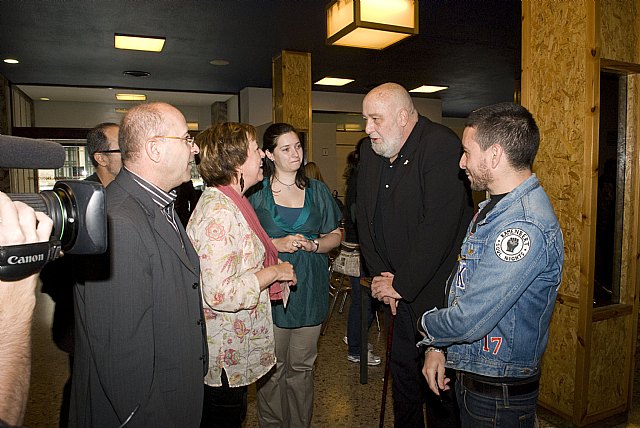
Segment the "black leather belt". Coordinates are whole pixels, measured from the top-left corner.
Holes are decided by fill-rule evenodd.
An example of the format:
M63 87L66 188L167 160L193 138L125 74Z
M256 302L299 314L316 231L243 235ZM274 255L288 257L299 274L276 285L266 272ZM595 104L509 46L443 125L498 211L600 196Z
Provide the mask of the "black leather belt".
M353 246L349 245L344 245L343 242L340 246L340 251L353 252L359 252L359 250L360 246L357 244L353 244Z
M505 386L509 397L528 394L535 391L539 388L539 381L537 378L533 380L527 381L520 383L494 383L481 380L467 373L462 373L458 372L458 381L462 383L466 389L476 393L497 398L503 397Z

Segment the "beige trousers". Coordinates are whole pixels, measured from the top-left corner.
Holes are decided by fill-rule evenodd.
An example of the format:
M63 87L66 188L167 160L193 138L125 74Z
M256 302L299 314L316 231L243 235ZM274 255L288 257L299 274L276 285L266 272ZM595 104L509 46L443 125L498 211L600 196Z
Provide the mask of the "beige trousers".
M317 345L322 325L290 329L280 328L274 325L275 347L277 362L275 368L257 382L257 398L259 427L264 428L306 428L311 426L313 408L314 384L314 364L317 357Z

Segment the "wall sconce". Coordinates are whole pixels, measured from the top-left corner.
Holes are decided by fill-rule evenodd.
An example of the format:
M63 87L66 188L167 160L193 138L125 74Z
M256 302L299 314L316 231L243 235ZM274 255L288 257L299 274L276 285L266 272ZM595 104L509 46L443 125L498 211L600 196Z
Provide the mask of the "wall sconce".
M334 0L326 8L327 32L327 44L380 50L418 33L418 2L414 0Z

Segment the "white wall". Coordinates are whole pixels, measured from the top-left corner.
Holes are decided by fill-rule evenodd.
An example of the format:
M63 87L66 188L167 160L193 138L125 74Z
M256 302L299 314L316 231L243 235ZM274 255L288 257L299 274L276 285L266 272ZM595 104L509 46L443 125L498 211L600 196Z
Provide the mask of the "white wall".
M110 104L106 103L41 101L35 100L34 104L35 112L35 127L90 128L101 122L111 122L120 123L124 113L117 113L114 108L126 108L135 104L117 103ZM175 105L185 116L187 122L198 122L200 129L206 129L211 124L211 106L185 106ZM238 106L237 97L233 96L227 103L228 107L227 113L229 121L238 121Z
M329 123L313 123L312 128L313 150L312 159L319 168L326 183L330 190L338 190L338 185L336 177L337 164L336 149L336 129L335 124Z
M266 123L270 123L273 121L272 104L272 88L243 88L240 93L240 121L257 127Z
M90 128L101 122L114 122L119 123L124 114L115 112L115 108L125 108L134 104L120 103L105 103L44 101L34 100L35 116L35 126L42 127L57 127ZM257 126L272 122L272 88L244 88L238 96L232 96L227 102L228 121L239 121ZM363 94L354 94L312 91L312 110L317 111L360 113L362 109ZM198 106L176 105L183 112L188 122L198 122L202 130L211 124L211 106ZM440 100L421 98L413 98L417 110L423 115L436 122L442 122L442 105Z
M443 118L442 124L448 127L454 131L458 135L461 140L464 129L464 126L466 122L466 118Z

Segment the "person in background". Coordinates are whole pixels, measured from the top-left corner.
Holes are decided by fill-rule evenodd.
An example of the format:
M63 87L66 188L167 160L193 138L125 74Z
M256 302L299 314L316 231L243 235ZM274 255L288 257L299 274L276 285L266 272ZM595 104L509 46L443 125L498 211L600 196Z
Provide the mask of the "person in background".
M359 241L356 226L356 198L357 190L356 186L357 180L360 147L364 141L369 141L366 137L358 142L354 151L350 152L347 157L347 162L343 176L346 182L346 187L345 206L343 219L345 235L345 242L357 245ZM351 288L351 303L348 314L347 333L343 340L348 346L348 351L347 360L353 362L360 362L361 330L361 298L362 288L360 284L360 277L349 277ZM374 315L372 309L372 298L368 296L365 310L367 314L368 326L370 327L374 319ZM381 358L377 356L369 348L367 361L368 365L374 366L381 364ZM364 264L361 259L361 277L367 276L362 274Z
M206 187L188 224L187 232L201 261L201 283L208 336L209 358L209 370L205 379L203 413L200 427L240 427L246 414L247 402L247 387L269 371L276 363L269 287L276 282L297 283L291 263L278 261L278 252L262 227L251 205L243 195L249 188L263 179L262 160L264 154L256 142L256 132L254 126L235 123L221 123L213 126L199 134L196 141L200 150L199 170ZM271 289L272 294L279 292L282 284L276 283Z
M0 280L0 352L0 426L21 426L23 421L27 405L30 382L31 366L31 337L33 314L36 303L35 290L37 286L38 275L37 273L18 280ZM0 191L0 246L5 247L49 241L53 224L52 220L42 212L38 212L22 202L14 202L5 194Z
M304 168L304 172L307 177L313 179L317 180L325 184L327 184L326 183L321 173L320 169L315 162L311 161L305 164Z
M122 120L119 137L123 168L106 190L109 241L107 253L92 257L83 264L86 268L74 289L76 325L74 371L69 423L71 427L111 428L116 427L199 427L203 400L203 377L208 367L208 354L199 283L199 259L173 209L175 195L171 190L190 178L191 165L198 150L189 134L185 119L181 112L169 104L156 102L137 105L129 110Z
M115 123L107 122L98 125L91 130L87 135L87 150L95 171L92 175L88 176L85 180L99 182L105 187L113 181L122 168L122 161L120 148L118 143L119 129L119 125Z
M428 309L445 305L445 283L455 264L458 249L464 236L465 228L472 216L471 198L465 180L457 166L461 151L460 140L451 130L418 114L408 92L399 84L387 83L372 89L363 100L363 114L371 144L362 144L357 187L357 226L362 254L372 277L372 296L389 305L390 312L394 315L390 368L392 378L395 427L425 427L424 407L427 403L427 421L429 428L457 425L458 412L455 408L455 399L449 392L441 398L430 392L420 371L423 355L415 345L420 338L417 328L417 320Z
M298 134L290 124L277 123L268 127L263 138L265 179L258 185L250 198L262 225L278 250L280 259L291 263L296 269L298 285L291 292L287 306L276 302L272 306L277 361L276 368L258 382L258 414L261 427L310 427L313 408L314 365L317 355L317 344L321 329L321 325L327 314L329 285L327 252L338 246L341 240L339 225L341 213L326 185L317 180L306 177L303 165L303 150Z
M306 163L304 169L305 174L308 178L317 180L321 182L326 185L326 183L321 173L320 169L315 162L311 161ZM332 192L332 195L339 208L342 213L344 209L344 203L339 199L338 191L334 189Z
M175 210L182 224L186 227L188 223L191 214L194 210L200 196L194 187L191 178L180 185L175 189L177 194L176 195Z
M52 327L52 338L57 347L68 354L69 364L69 377L63 389L59 420L59 427L64 428L68 427L68 420L73 372L74 350L74 318L73 287L76 281L74 265L82 263L83 258L66 255L47 264L41 272L42 291L50 296L55 303ZM100 183L105 187L112 182L120 171L122 163L118 141L119 125L115 123L105 122L96 126L88 132L86 149L93 165L95 172L84 180Z
M488 192L491 198L480 204L480 211L470 224L458 258L457 267L450 279L447 308L427 310L420 320L424 338L419 344L427 346L423 373L435 395L449 389L445 366L455 369L457 378L456 391L462 426L466 428L504 426L537 427L536 410L541 359L547 344L550 321L562 275L564 252L562 232L551 204L532 169L540 140L538 128L533 117L524 107L511 103L501 103L476 110L470 115L465 126L462 143L465 149L458 165L467 173L473 190Z

